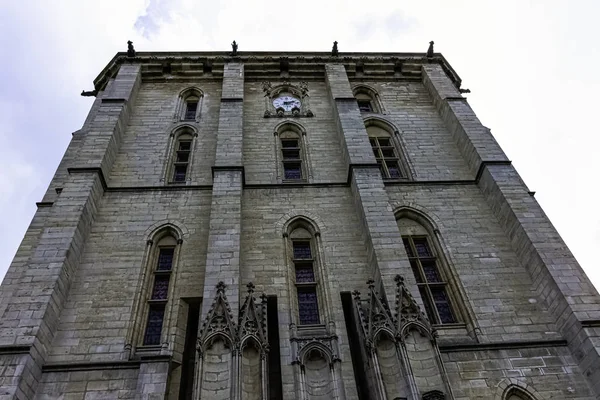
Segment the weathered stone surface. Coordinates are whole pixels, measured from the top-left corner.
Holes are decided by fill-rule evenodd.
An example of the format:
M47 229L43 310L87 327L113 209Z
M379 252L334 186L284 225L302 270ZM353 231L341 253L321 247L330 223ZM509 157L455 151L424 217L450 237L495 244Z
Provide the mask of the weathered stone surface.
M139 53L104 80L84 125L74 136L0 288L0 399L159 399L179 397L189 300L203 298L199 326L209 310L218 282L223 282L235 324L240 305L240 290L253 281L257 292L277 297L278 333L283 399L297 399L301 396L355 400L368 389L374 399L380 378L389 397L421 398L414 387L442 390L448 399L499 399L513 387L537 399L562 398L589 400L600 397L600 297L486 127L482 126L438 58L404 60L406 75L393 74L393 65L369 55L330 58L308 53L290 62L284 78L272 56L242 54L232 58L229 54L174 57L170 74L159 76L155 59L144 59ZM431 226L440 265L453 290L458 324L436 326L443 373L439 373L437 354L413 337L411 361L420 371L413 384L391 384L400 378L386 370L379 378L366 366L367 387L358 388L352 362L356 360L340 293L362 290L371 278L388 302L395 301L395 275L402 275L417 304L424 305L395 218L407 209L424 216ZM206 369L195 374L196 390L206 398L260 398L259 361L253 349L228 348L232 342L220 338L204 353ZM298 217L310 221L318 232L314 263L325 321L309 329L298 324L298 301L285 226ZM147 254L152 234L167 225L181 234L160 346L147 348L141 341L149 306L154 260ZM310 163L311 180L300 184L278 183L277 172L282 156L274 131L283 121L293 121L303 126L304 163ZM410 168L413 181L382 179L364 124L368 116L389 125L389 132ZM273 84L306 82L313 116L266 117L262 82L266 80ZM168 149L173 131L187 125L195 135L187 181L184 185L171 184L165 175L175 156ZM181 91L193 85L203 91L198 120L179 121L173 117ZM386 113L360 112L352 91L359 82L377 92ZM393 344L398 338L387 338L387 351L380 350L384 365L400 365ZM317 336L321 352L304 354L300 348ZM365 68L360 78L345 71L359 60ZM211 56L212 71L197 66Z

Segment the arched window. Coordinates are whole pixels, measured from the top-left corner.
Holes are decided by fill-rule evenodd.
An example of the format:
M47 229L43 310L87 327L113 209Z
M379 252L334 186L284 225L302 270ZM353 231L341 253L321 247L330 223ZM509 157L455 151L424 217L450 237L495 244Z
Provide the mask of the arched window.
M384 179L408 179L410 176L408 164L399 148L398 144L394 137L395 131L385 122L371 118L365 120L365 125L369 138L370 143L376 160Z
M374 89L369 86L365 85L358 85L353 88L353 92L358 104L359 109L361 113L375 113L384 114L385 112L383 105L380 98L378 94Z
M534 400L532 396L531 396L522 389L516 386L512 386L507 390L505 395L504 398L506 400Z
M313 238L309 231L302 227L298 227L292 231L290 235L291 253L298 306L298 321L300 325L314 325L320 323L319 306L317 283L315 252L315 246Z
M191 87L182 91L179 95L174 116L174 121L184 121L197 122L200 118L202 101L204 96L203 92L199 88Z
M285 122L277 126L274 133L275 139L275 145L279 160L278 164L277 177L278 182L289 183L302 182L309 181L312 177L310 172L308 148L306 137L306 132L299 124L291 122Z
M432 324L450 324L462 322L460 303L460 298L450 278L450 272L435 234L432 229L428 229L421 223L423 218L403 211L397 217L397 222L405 249L428 317Z
M322 266L322 246L320 242L320 235L315 226L311 222L300 217L295 217L286 226L284 236L288 277L292 319L297 325L324 325L329 319L327 301L323 284L326 278Z
M168 328L165 322L169 313L167 306L172 299L173 273L175 269L177 257L177 249L181 242L176 238L174 233L167 229L156 235L156 241L152 240L148 242L149 248L146 267L148 272L146 281L145 298L145 310L144 327L141 337L141 345L146 346L157 346L165 341L165 332Z
M171 184L184 184L191 183L191 170L194 151L196 143L197 135L195 128L187 124L179 127L176 131L171 134L167 148L166 162L164 170L164 180Z
M180 134L176 142L173 158L173 169L171 181L175 183L181 183L185 182L188 175L189 164L190 162L193 137L188 133Z

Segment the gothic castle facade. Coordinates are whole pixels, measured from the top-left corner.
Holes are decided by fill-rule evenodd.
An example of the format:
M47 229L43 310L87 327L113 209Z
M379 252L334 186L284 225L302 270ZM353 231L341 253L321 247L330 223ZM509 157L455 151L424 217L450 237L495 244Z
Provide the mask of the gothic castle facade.
M459 77L440 53L383 53L295 52L234 52L136 53L131 44L128 52L117 54L95 79L95 100L83 127L75 133L0 288L0 399L196 399L276 400L517 399L600 399L600 297L488 129L479 122L464 96Z

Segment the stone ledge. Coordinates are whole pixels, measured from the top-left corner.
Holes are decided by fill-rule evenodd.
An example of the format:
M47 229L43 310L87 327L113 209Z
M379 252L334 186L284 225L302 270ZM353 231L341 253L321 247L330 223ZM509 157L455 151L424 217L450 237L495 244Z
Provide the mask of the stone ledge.
M80 173L96 173L99 175L102 187L105 192L108 188L108 187L101 168L99 167L71 167L66 169L69 174Z
M0 346L0 355L8 355L25 354L29 354L31 347L30 345L2 345L4 346Z
M596 328L600 327L600 319L596 320L584 320L580 321L582 327L585 328Z
M127 361L117 361L95 362L48 363L42 366L42 373L58 372L86 371L93 370L103 370L126 369L139 369L141 362L140 360L129 360Z
M492 160L490 161L482 161L477 172L475 180L476 183L479 183L480 180L483 173L483 172L488 165L512 165L512 161L508 160Z
M440 352L446 353L451 352L476 351L495 350L504 350L526 348L553 347L565 347L568 345L566 340L562 339L560 340L547 340L525 341L501 342L462 344L455 344L441 345L439 346Z

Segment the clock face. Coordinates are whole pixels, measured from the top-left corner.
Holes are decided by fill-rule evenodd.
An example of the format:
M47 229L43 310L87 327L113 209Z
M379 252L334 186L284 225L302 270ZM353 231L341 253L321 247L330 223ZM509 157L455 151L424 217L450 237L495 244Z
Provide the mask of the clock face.
M294 108L300 109L301 105L300 100L296 98L289 95L283 95L274 99L273 102L275 109L282 108L286 111L290 111Z

